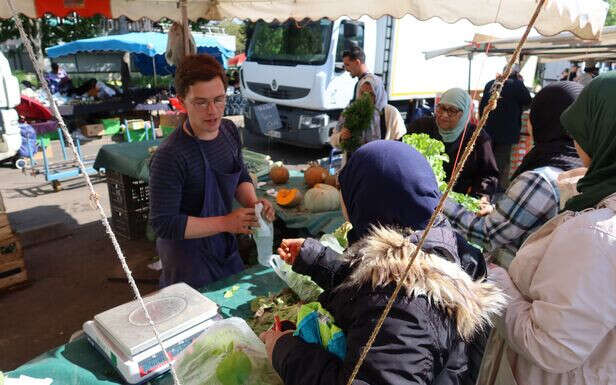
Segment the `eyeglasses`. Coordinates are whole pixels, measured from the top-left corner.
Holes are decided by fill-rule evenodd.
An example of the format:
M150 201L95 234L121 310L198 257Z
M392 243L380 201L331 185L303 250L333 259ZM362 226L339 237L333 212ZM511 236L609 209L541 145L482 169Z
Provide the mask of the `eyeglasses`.
M203 98L199 98L195 100L189 102L196 108L202 110L207 110L212 103L215 107L219 109L225 107L226 95L222 95L216 97L212 99Z
M439 104L438 106L437 104L437 112L442 114L446 114L450 116L454 116L462 112L462 110L455 107L442 105L443 104Z

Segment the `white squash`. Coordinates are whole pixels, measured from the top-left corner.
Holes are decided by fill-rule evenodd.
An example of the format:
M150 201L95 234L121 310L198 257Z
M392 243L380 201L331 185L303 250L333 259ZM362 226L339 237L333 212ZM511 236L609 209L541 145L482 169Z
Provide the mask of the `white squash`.
M339 191L334 187L323 183L319 183L305 193L304 200L304 207L312 213L338 210L340 208Z

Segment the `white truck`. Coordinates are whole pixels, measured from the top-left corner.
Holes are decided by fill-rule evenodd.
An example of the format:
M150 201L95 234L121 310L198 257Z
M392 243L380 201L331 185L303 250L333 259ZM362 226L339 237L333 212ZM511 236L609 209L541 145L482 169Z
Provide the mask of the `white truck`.
M18 79L12 75L8 61L0 51L0 163L6 160L15 158L22 143L22 139L18 122L18 115L14 108L20 104L20 91Z
M246 128L254 133L271 137L277 140L302 147L324 147L342 111L350 102L356 81L343 68L342 53L354 45L361 47L366 55L366 63L370 71L382 77L388 94L389 103L397 107L405 118L411 99L432 98L451 87L476 90L483 90L484 85L503 69L506 62L504 57L487 57L483 54L475 55L472 61L462 58L442 57L426 60L424 52L466 44L473 40L476 33L499 37L510 36L515 33L497 25L476 27L464 20L454 24L448 24L438 19L420 21L409 15L401 19L384 16L377 20L366 17L355 20L342 18L332 21L326 19L304 22L289 21L282 23L257 22L247 50L247 59L240 70L241 90L248 103L244 116Z

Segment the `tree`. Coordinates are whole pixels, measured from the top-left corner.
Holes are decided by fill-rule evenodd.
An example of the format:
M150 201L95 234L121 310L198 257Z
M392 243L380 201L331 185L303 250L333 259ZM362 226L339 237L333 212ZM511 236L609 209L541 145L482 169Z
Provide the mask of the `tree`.
M607 26L616 25L616 0L608 0L609 6L610 7L607 16L605 25Z

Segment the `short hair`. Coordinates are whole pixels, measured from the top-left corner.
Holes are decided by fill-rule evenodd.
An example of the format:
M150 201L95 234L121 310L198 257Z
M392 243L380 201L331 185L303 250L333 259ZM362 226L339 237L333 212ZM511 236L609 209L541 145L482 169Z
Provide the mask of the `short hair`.
M352 60L359 60L362 64L365 63L365 53L360 47L356 46L349 50L345 50L343 53L342 58L347 57Z
M206 54L186 55L181 61L177 68L175 76L175 82L176 94L183 99L186 95L190 86L200 81L209 81L218 77L222 81L225 91L227 86L227 81L225 72L221 64L213 56Z
M58 63L54 62L50 64L52 65L51 66L52 70L55 70L59 68L59 67Z

